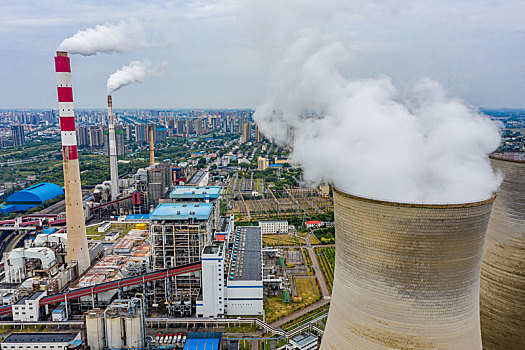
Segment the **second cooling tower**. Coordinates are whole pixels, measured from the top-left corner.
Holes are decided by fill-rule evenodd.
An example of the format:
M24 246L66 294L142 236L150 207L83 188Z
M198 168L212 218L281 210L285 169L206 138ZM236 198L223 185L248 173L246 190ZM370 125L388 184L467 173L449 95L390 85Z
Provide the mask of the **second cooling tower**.
M481 284L480 305L483 345L486 350L516 350L525 348L525 153L504 153L491 156L492 166L501 171L504 178L497 194L487 231L487 241L485 245L481 275Z
M479 290L481 262L486 230L494 198L475 203L442 205L409 204L381 201L358 197L334 190L336 233L336 266L332 301L321 349L482 349L479 316Z

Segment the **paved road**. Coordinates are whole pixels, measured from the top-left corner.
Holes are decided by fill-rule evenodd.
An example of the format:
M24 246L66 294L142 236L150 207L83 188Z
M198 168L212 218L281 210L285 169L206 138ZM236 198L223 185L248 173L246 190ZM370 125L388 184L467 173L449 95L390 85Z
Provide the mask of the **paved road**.
M306 237L307 250L309 254L316 277L319 282L320 287L323 298L331 298L330 293L325 280L320 266L319 265L314 249L310 242L310 237L313 233L311 231Z

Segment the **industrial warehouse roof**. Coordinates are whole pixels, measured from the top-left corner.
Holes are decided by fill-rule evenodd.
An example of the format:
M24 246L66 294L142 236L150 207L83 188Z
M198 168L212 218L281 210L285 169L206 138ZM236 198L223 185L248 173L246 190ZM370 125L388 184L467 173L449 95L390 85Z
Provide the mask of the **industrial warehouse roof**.
M260 227L250 227L242 226L237 228L236 234L235 234L230 238L231 256L231 265L228 274L228 280L261 281L262 277L261 231Z
M64 192L61 187L55 184L49 183L40 183L29 187L21 191L15 193L9 196L6 202L13 205L20 204L40 204L45 202L48 200L56 198L57 196L64 195Z
M218 350L220 345L221 337L221 333L215 332L205 332L203 333L190 333L187 335L187 339L184 346L183 350Z
M203 199L207 197L213 199L218 198L221 190L221 186L211 186L207 187L193 186L178 186L170 193L169 197L172 199Z
M2 343L49 343L58 342L62 343L64 342L68 343L75 339L78 333L13 333L6 338Z
M150 215L150 220L154 220L158 221L163 220L186 220L190 219L201 220L206 220L210 217L213 207L213 203L160 203Z

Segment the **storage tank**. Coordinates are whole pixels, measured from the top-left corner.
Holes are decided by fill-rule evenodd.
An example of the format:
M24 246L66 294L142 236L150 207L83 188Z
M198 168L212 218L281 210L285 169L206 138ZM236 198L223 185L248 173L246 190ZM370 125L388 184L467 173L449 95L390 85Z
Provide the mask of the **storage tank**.
M100 350L104 349L104 318L103 311L99 309L95 309L85 313L86 326L87 340L88 345L91 350Z
M125 318L126 332L126 347L131 348L143 348L142 333L142 326L141 319L140 310L135 310L138 312L131 314Z
M491 156L491 161L494 167L502 172L504 179L497 193L487 231L487 238L484 251L481 274L480 297L481 329L484 348L488 350L511 349L523 349L525 345L525 153L501 153Z
M321 349L482 349L479 315L479 283L481 262L486 230L494 198L474 203L462 204L413 204L389 202L353 196L334 189L334 197L336 236L335 273L332 301Z
M123 319L120 315L113 315L109 313L106 316L106 328L107 342L108 348L120 349L124 347L122 323Z

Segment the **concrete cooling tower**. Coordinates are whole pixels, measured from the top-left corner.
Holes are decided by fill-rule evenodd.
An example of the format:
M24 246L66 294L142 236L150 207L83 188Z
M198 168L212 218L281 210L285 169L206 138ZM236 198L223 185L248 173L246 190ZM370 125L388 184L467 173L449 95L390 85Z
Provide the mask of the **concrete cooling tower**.
M334 190L336 234L336 266L332 301L321 349L482 349L479 314L479 287L481 262L486 230L494 198L479 202L464 204L409 204L381 201L358 197Z
M484 251L481 274L480 297L481 329L484 349L495 350L525 349L525 153L504 153L491 156L491 161L494 167L502 172L504 179L498 191L487 230L487 238Z

